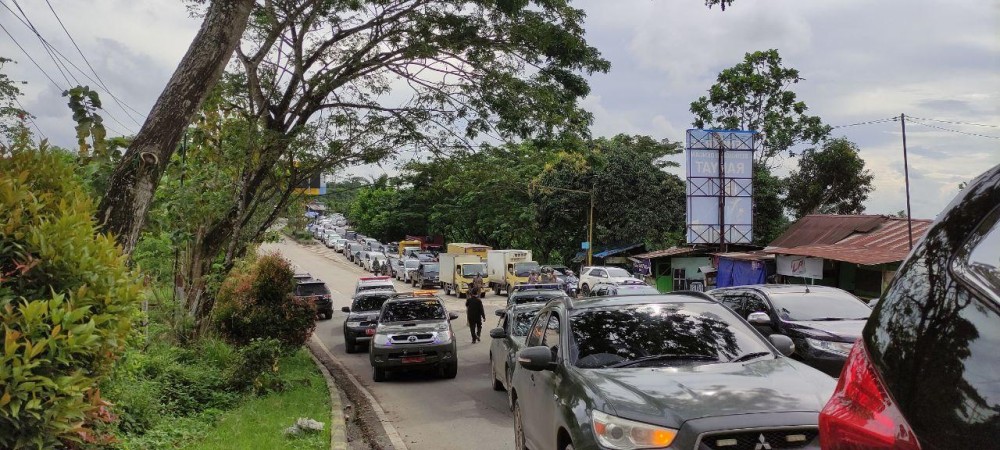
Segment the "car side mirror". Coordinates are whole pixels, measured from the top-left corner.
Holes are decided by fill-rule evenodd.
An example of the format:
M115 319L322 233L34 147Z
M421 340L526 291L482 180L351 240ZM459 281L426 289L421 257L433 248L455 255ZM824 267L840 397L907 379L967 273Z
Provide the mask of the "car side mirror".
M495 315L499 317L503 317L505 314L505 310L503 309L496 309L495 311Z
M769 334L769 340L779 351L781 353L786 356L789 356L794 353L795 349L795 345L791 338L782 334Z
M517 355L517 362L525 369L533 371L553 370L556 366L551 349L545 346L534 346L523 349Z
M771 320L767 313L763 312L755 312L748 315L747 320L750 324L755 325L767 326L772 325Z
M341 308L342 312L349 313L350 311L350 307L345 306Z
M505 338L508 336L503 328L496 328L491 330L489 334L491 338L496 339L500 339Z
M459 315L456 313L449 313L449 320L454 320L459 318Z

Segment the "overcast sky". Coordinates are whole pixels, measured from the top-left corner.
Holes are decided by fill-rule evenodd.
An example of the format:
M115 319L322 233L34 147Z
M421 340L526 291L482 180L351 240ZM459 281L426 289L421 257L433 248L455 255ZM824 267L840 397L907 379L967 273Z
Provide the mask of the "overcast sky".
M905 114L937 129L908 121L907 126L913 217L933 218L957 192L957 186L1000 162L1000 0L738 0L725 11L705 8L702 0L578 0L576 5L585 10L588 39L613 64L610 73L591 77L592 93L582 104L595 115L594 136L637 133L681 142L693 119L688 105L712 86L719 71L740 62L746 52L778 48L786 66L798 69L805 80L793 88L811 112L832 126L846 125ZM200 21L189 18L183 2L176 0L49 0L111 93L140 113L129 111L102 91L111 133L135 133L196 32ZM75 79L65 80L36 37L6 9L0 7L0 22L53 79L47 79L6 34L0 34L0 55L18 61L2 69L13 79L27 81L21 103L35 116L40 131L58 146L74 147L73 121L61 93ZM845 136L859 145L867 165L875 173L875 190L866 204L868 213L893 213L905 208L901 135L898 121L834 129L834 136ZM43 0L18 1L41 35L89 75L89 70ZM76 73L80 83L96 87L98 83ZM795 159L784 160L782 173L796 166ZM15 11L13 0L0 0Z

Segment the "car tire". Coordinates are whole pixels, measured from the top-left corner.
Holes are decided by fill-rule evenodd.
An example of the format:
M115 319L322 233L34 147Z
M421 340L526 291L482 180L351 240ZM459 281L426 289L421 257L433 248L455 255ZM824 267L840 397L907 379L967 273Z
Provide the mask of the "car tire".
M584 297L590 296L590 289L588 284L584 283L581 287L581 292Z
M357 345L355 341L348 339L345 335L345 347L346 353L350 354L358 352L357 351Z
M450 288L446 285L444 288L444 295L450 295Z
M452 379L456 378L458 369L458 365L457 361L449 363L443 364L440 368L440 374L442 378Z
M500 292L501 290L499 285L494 285L493 290L495 295L500 295Z
M563 447L563 450L574 450L574 445L573 447L572 443L570 443Z
M496 377L495 373L494 372L493 378L492 387L494 391L503 391L506 389L505 388L502 382ZM492 363L491 365L491 372L492 370Z
M381 367L373 366L373 382L382 382L386 380L387 376L386 369Z
M459 298L466 298L469 296L465 293L463 293L456 291L456 296Z
M526 445L523 426L523 420L521 416L521 409L518 402L516 400L513 407L514 423L514 442L516 450L526 450Z

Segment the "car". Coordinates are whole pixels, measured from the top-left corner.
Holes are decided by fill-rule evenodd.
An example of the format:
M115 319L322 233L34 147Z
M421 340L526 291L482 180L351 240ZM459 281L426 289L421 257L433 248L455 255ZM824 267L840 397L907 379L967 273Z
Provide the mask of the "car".
M529 328L538 311L543 307L545 303L520 303L496 310L497 314L500 318L496 328L492 329L489 334L492 339L490 349L490 359L492 379L492 388L497 391L504 391L511 392L510 387L511 377L516 366L516 354L523 346ZM513 399L508 394L508 407L513 408Z
M340 238L335 240L334 245L334 250L339 253L343 253L346 245L348 241L344 238Z
M357 264L357 257L360 256L361 244L356 242L348 242L343 252L349 261Z
M538 284L520 284L515 286L508 295L507 303L507 307L514 305L526 303L539 303L543 304L555 299L563 299L568 297L559 284L546 284L540 283Z
M708 294L737 313L765 335L777 333L789 336L795 344L794 357L835 377L839 375L853 343L860 337L862 329L872 310L864 301L845 291L834 287L801 285L749 285L711 290Z
M388 265L388 271L387 275L393 278L397 278L397 272L401 269L402 265L402 261L397 254L391 253L386 253L386 261Z
M579 291L584 295L589 295L590 288L598 283L621 283L631 281L643 281L634 277L626 270L618 267L606 266L593 266L582 268L579 278Z
M824 449L976 449L997 448L1000 435L1000 258L1000 164L971 181L941 213L896 272L848 356L834 394L819 416Z
M354 353L366 347L374 334L378 315L384 302L395 294L394 290L378 289L358 292L352 300L351 306L342 307L342 311L348 314L344 321L343 329L346 353Z
M661 293L656 288L643 282L635 281L630 281L622 283L597 283L590 288L590 297L626 295L648 295Z
M327 320L332 318L333 310L331 292L324 282L313 278L299 280L295 288L294 296L297 298L304 298L314 302L317 311L317 315L320 319Z
M377 261L380 266L386 263L386 257L383 253L377 252L366 252L363 264L364 269L370 272L374 271L375 264Z
M293 278L297 283L301 281L311 279L313 278L311 274L307 272L297 271L293 273Z
M396 273L395 277L399 280L409 284L412 284L415 272L419 268L420 262L417 258L407 258L402 260L403 265L403 269Z
M836 381L817 370L784 355L792 353L792 339L782 335L762 336L734 312L704 294L683 292L648 296L604 297L580 300L566 299L548 302L532 323L511 380L516 449L625 449L644 448L717 449L818 448L817 414L833 390Z
M436 288L440 287L439 263L433 262L425 261L427 262L421 262L412 275L412 286L421 288L432 287Z
M328 248L334 248L336 241L341 237L333 232L328 232L324 240L324 245Z
M369 251L361 249L363 250L358 250L355 254L355 264L360 267L364 267Z
M419 369L436 369L442 378L456 378L458 369L457 346L450 321L459 318L458 314L448 312L441 299L436 296L433 291L417 291L413 292L396 294L382 305L373 337L370 346L369 359L373 373L373 381L378 382L386 381L393 372Z
M377 290L388 290L395 291L395 286L392 282L390 277L386 276L372 276L370 277L361 277L357 283L354 294L356 295L362 291Z

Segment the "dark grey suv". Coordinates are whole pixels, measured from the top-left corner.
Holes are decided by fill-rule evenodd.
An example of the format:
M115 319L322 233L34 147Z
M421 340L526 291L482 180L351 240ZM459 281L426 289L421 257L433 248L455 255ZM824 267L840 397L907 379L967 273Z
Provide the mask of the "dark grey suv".
M741 318L704 294L690 293L551 301L533 322L513 376L515 443L517 449L619 449L660 448L730 450L773 448L819 448L817 423L819 411L834 388L834 380L819 371L782 355L792 352L791 339L775 334L768 341Z

